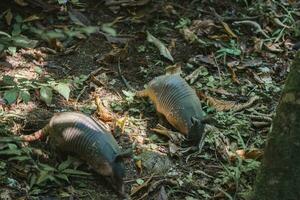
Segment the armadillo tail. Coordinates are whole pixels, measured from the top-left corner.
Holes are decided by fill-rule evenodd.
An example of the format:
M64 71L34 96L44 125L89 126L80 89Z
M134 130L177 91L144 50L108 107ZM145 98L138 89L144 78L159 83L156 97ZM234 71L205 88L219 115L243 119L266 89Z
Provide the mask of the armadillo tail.
M25 142L31 142L42 139L43 138L47 135L47 131L46 130L48 129L48 125L42 129L39 130L29 135L22 135L20 136L21 140L23 140Z

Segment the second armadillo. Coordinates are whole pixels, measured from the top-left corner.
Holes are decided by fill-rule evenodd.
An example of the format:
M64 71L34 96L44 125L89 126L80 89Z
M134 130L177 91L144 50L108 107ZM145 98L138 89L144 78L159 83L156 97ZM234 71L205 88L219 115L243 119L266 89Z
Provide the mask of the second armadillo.
M150 81L148 85L144 90L137 92L137 96L144 97L149 97L155 106L158 113L163 114L169 123L188 138L192 143L200 143L204 138L204 124L201 122L204 117L204 113L202 109L200 101L195 92L188 84L178 73L173 75L165 75L157 77Z
M121 151L116 141L113 137L103 126L89 117L83 114L75 112L63 112L55 114L51 119L49 123L42 129L30 135L23 135L22 139L29 142L36 140L44 136L49 135L51 143L52 143L62 151L70 152L78 155L81 159L86 161L96 172L105 177L120 194L124 194L123 180L124 174L124 166L120 157Z

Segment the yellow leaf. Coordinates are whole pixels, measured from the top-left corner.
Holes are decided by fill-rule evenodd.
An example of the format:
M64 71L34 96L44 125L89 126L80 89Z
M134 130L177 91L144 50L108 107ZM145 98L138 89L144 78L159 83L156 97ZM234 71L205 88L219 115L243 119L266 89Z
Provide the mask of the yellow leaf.
M36 15L32 15L23 20L23 22L28 22L38 20L40 19L40 17Z
M14 0L15 2L16 3L21 6L26 6L29 4L27 3L23 0Z
M8 9L5 15L5 19L8 26L9 25L10 27L11 23L11 20L12 22L13 15L10 9Z
M238 38L236 34L232 31L227 23L223 22L221 22L224 27L226 31L231 37Z

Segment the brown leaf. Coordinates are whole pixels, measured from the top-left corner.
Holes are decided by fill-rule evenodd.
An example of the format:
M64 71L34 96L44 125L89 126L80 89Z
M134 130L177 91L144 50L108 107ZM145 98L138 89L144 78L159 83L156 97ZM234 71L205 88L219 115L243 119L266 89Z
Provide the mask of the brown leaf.
M258 159L263 155L263 151L260 149L254 149L247 151L245 154L245 158L250 159Z
M280 44L278 43L267 43L269 44L265 44L265 45L269 51L277 53L283 52L284 50L280 48Z
M228 110L239 111L245 109L251 106L255 101L259 99L259 97L258 96L254 96L249 99L248 102L239 104L233 101L228 101L220 100L210 96L208 96L203 93L198 91L197 94L201 100L202 99L205 100L208 104L209 105L213 107L218 111L230 111Z
M166 74L180 74L182 73L181 66L179 63L175 63L177 64L167 66L166 69Z
M168 200L168 196L165 190L164 186L161 186L157 199L158 200Z
M189 27L190 31L191 31L197 35L197 36L201 36L205 34L207 35L211 34L216 27L217 27L214 22L215 21L211 20L207 19L208 20L195 20L193 21L191 26Z
M207 56L203 55L199 54L201 55L197 55L189 59L189 61L190 63L200 65L201 62L204 63L212 65L215 65L214 59L211 56Z
M224 22L221 22L223 26L226 31L231 37L238 38L235 34L230 28L228 24Z
M232 63L228 63L227 66L231 75L231 77L234 83L240 84L240 81L239 81L235 72L235 71L232 66L233 66Z
M39 20L42 19L38 16L36 15L32 15L28 17L23 20L23 22L27 22Z
M23 0L14 0L16 4L20 5L21 6L26 6L29 4L27 3Z
M103 105L101 100L99 96L96 96L95 99L95 103L97 107L97 114L101 120L105 122L112 121L114 118L113 114L108 111L108 109L106 109Z
M196 42L194 41L199 41L199 39L197 35L188 28L182 28L184 29L180 29L180 33L183 35L185 40L190 43L190 44Z
M200 67L193 71L192 73L185 77L186 80L190 82L190 84L193 84L199 77L201 73L203 68L204 68L204 66L200 66Z
M181 141L185 139L185 138L181 133L169 130L159 124L158 124L157 128L155 128L149 129L159 134L163 135L167 137L173 142L177 144L181 142Z

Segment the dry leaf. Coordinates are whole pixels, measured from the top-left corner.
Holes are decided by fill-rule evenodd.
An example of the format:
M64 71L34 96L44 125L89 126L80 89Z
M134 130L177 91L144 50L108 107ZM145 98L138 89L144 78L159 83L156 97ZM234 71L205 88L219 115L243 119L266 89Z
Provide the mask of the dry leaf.
M39 20L42 19L38 16L36 15L32 15L28 17L23 20L23 22L27 22Z
M143 169L142 166L142 161L140 160L138 160L135 162L136 166L140 172L141 174Z
M101 100L99 96L96 96L95 99L95 103L97 107L97 114L101 120L105 122L112 121L114 118L113 114L108 111L108 109L106 109L103 105ZM118 123L117 121L116 124Z
M147 41L154 44L159 50L161 55L162 55L166 58L173 62L174 60L172 56L169 51L161 41L152 35L152 34L147 31Z
M5 18L7 25L11 26L9 25L11 25L11 20L12 22L13 15L10 9L9 9L6 11Z
M159 123L157 127L158 128L155 128L149 129L159 134L163 135L167 137L173 142L177 144L178 144L185 139L184 135L180 134L182 133L172 131L167 129L161 125Z
M267 43L269 44L265 44L265 45L269 51L277 53L283 52L284 50L280 48L280 44L278 43L273 44L275 43L271 44L273 43Z
M215 65L214 59L210 56L200 55L202 54L198 55L197 55L189 59L189 63L196 64L196 65L200 65L201 62L212 65Z
M27 3L23 0L14 0L15 2L16 3L21 6L26 6L29 4Z
M175 144L170 141L169 142L169 151L171 155L173 155L177 153L179 149L179 147Z
M179 63L175 63L177 64L167 66L166 69L166 75L171 74L180 74L182 73L181 66Z
M189 75L185 77L186 80L190 82L190 84L192 84L198 79L200 75L203 70L201 70L205 67L203 66L198 67L196 70L195 70Z
M191 31L197 35L197 36L201 36L205 34L208 35L212 34L213 30L218 26L215 25L213 20L209 20L210 19L206 20L196 20L192 21L192 25L189 27L190 31Z
M201 92L197 92L197 96L198 95L200 99L207 101L208 105L212 106L213 107L218 111L230 111L228 110L239 111L248 108L253 105L254 102L260 98L258 96L254 96L249 99L248 102L244 103L239 103L239 104L233 101L228 101L220 100L210 96L208 96Z
M224 22L222 22L222 24L226 31L231 37L238 38L235 34L230 28L228 24Z
M197 35L188 28L182 28L184 29L180 29L180 33L183 34L185 40L189 42L190 44L196 42L194 41L199 41L199 39Z
M227 63L227 66L231 75L231 77L234 83L240 84L240 81L238 79L234 69L233 68L233 67L236 63L235 62L230 62L232 63ZM238 64L238 61L237 63Z

